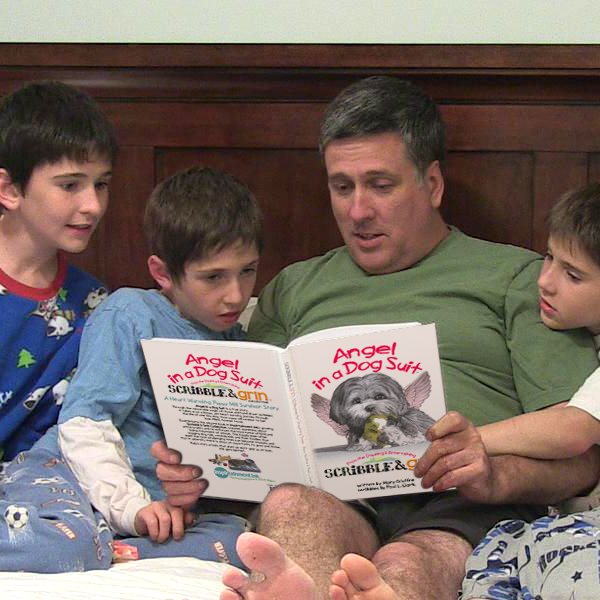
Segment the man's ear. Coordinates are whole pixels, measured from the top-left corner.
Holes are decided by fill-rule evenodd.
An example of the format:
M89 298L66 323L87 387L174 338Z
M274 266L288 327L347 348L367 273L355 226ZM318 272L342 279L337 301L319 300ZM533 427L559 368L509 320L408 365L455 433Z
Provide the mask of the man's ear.
M147 264L150 274L163 291L169 292L174 284L173 279L164 261L156 255L152 255L147 259Z
M429 188L431 204L433 208L439 209L441 205L444 189L444 179L441 170L440 164L438 160L436 160L431 163L427 169L425 177L425 183Z
M15 210L19 205L22 195L18 185L13 182L10 175L6 169L0 168L0 208L7 210Z

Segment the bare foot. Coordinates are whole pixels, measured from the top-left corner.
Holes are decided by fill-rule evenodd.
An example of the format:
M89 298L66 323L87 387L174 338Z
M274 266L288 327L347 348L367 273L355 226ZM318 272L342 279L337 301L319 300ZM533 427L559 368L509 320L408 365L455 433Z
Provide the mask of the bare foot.
M366 558L356 554L347 554L342 559L340 564L341 568L332 575L330 593L330 600L399 600L392 588L380 577L374 564Z
M224 585L229 588L221 593L220 600L288 600L291 596L305 600L319 600L319 595L311 577L300 567L286 556L280 546L275 541L255 533L247 532L239 536L236 546L237 551L244 564L252 571L250 576L235 568L229 568L224 572L222 580Z

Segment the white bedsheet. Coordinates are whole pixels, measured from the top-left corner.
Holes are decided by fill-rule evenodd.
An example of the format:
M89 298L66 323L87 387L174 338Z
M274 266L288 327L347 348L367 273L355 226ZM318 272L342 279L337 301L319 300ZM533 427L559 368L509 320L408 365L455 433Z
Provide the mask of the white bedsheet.
M217 600L222 589L221 576L226 565L209 561L204 561L193 558L161 558L135 561L113 565L109 570L54 574L18 573L0 572L0 598L8 600Z

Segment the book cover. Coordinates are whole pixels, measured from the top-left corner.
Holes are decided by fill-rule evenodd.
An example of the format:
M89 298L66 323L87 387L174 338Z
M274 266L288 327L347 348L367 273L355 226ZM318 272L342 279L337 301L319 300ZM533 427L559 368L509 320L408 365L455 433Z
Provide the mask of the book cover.
M396 324L336 328L297 338L285 349L260 343L154 339L141 341L168 446L181 451L184 463L199 465L210 483L206 496L262 501L271 487L288 481L320 487L343 500L423 491L412 470L428 445L422 433L446 411L434 325Z

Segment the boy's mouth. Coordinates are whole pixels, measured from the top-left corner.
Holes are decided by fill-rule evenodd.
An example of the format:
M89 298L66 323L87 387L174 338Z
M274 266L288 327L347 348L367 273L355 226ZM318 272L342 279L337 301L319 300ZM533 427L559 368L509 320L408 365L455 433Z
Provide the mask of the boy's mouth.
M224 321L233 323L237 322L238 319L241 313L238 311L234 312L223 313L219 315L219 318Z
M555 308L544 299L544 298L540 296L539 301L540 310L546 314L548 315L552 315L556 313L557 312Z

